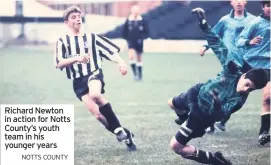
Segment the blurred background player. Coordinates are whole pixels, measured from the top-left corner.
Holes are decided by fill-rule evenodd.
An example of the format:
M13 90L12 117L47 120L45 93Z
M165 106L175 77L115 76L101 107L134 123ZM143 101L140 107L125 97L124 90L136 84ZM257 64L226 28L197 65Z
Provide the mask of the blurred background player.
M231 5L233 9L230 12L230 13L222 17L219 21L213 28L214 32L220 36L227 47L229 49L232 51L237 51L238 53L242 53L240 52L245 50L243 49L237 49L235 45L236 40L239 35L246 25L250 22L256 17L250 13L245 9L247 2L246 0L231 0ZM235 57L235 54L231 54L228 58L228 62L230 60L236 60L234 61L243 64L243 60L241 55ZM204 54L208 49L208 45L204 45L201 49L200 51L200 55L204 55Z
M119 142L125 140L125 142L129 151L137 150L133 140L133 133L129 130L123 127L122 127L109 102L102 94L105 92L104 87L105 86L102 68L102 57L119 65L119 70L123 76L127 73L127 68L123 58L122 60L118 54L120 50L119 47L106 38L97 34L85 32L81 27L82 26L81 9L75 6L71 6L64 11L64 21L68 28L66 35L60 36L57 41L55 53L56 68L65 69L68 79L73 79L73 89L78 99L83 102L88 109L106 128L109 131L116 135Z
M246 71L252 68L259 68L266 69L270 71L270 1L261 1L263 13L257 17L247 26L245 28L240 35L236 43L237 47L242 48L246 48L247 52L244 54L244 58L245 62L243 67L244 71ZM261 115L261 125L259 133L259 143L262 145L270 141L270 132L269 134L270 126L270 81L263 90L263 97Z
M144 44L144 38L145 40L148 36L149 31L148 26L147 20L146 20L141 16L140 11L140 7L136 5L133 5L131 9L131 13L125 22L123 32L123 37L127 42L129 50L128 49L129 60L133 73L134 79L137 80L142 80L143 65L142 56Z
M219 35L222 39L229 51L231 51L231 52L228 57L227 61L229 62L231 60L235 62L237 64L241 66L243 65L243 54L245 53L245 49L237 48L235 44L236 40L241 32L249 22L251 22L255 17L255 16L249 13L245 8L247 1L245 0L231 0L231 4L233 8L230 13L222 17L219 21L214 27L214 29L215 33ZM216 123L215 126L210 127L210 128L207 133L214 133L215 129L214 130L215 127L221 131L225 131L226 129L225 123L229 120L230 116L229 116ZM200 52L201 55L204 55L205 51L208 50L208 46L203 46Z

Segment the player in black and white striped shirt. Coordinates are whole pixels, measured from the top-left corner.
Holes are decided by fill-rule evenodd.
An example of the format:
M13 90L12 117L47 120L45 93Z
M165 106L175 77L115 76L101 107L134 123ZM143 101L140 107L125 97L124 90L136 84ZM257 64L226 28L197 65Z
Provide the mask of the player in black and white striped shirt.
M66 74L68 79L73 79L73 88L76 95L87 107L91 112L108 130L116 135L119 142L124 140L130 152L137 149L133 140L133 133L129 130L121 126L120 122L114 113L110 104L102 94L104 93L104 85L102 67L102 60L103 58L114 62L118 64L120 73L124 76L127 72L127 67L123 59L118 54L120 50L119 47L106 38L97 34L83 32L81 28L82 22L80 8L73 6L65 10L64 15L64 19L65 23L68 27L69 31L66 35L60 37L57 41L55 52L55 56L56 68L65 69Z

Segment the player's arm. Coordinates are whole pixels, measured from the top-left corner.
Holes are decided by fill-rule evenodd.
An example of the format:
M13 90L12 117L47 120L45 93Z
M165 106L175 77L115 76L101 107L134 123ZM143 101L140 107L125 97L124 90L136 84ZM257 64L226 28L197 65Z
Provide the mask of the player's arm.
M56 68L61 69L61 70L66 67L71 65L77 62L81 62L86 63L89 61L89 57L87 56L78 56L71 58L66 59L65 56L66 54L66 50L64 45L62 41L60 40L58 40L56 44L54 59L55 57L55 64Z
M259 36L254 37L255 31L257 30L256 27L257 29L257 24L255 23L251 24L249 24L249 25L245 27L238 37L236 42L236 46L240 48L241 47L246 47L257 44L261 41L261 37Z
M124 62L124 60L119 56L120 48L110 40L107 38L103 36L99 35L96 34L96 44L99 54L99 55L108 60L113 62L118 63Z
M208 44L208 45L213 51L216 56L220 62L223 68L227 67L226 64L226 62L228 54L228 50L226 46L222 40L219 35L216 34L210 26L208 26L208 28L203 32L205 33Z
M234 99L229 101L225 103L224 103L219 99L218 94L217 92L213 91L211 93L213 98L212 101L213 106L212 109L214 109L214 113L217 113L216 116L222 118L219 120L225 120L227 121L230 117L230 115L234 113L240 109L241 109L244 104L246 100L246 99L241 100L241 101L237 99L235 101ZM221 116L221 111L228 111L226 116L222 115Z
M125 75L127 71L127 67L125 62L119 55L120 49L117 45L112 42L107 38L103 36L99 35L96 35L95 40L98 51L100 56L108 60L118 64L119 65L119 69L122 74Z
M220 36L222 38L224 34L224 32L225 22L223 18L221 18L217 24L213 27L213 32ZM205 45L204 44L200 50L200 55L203 56L204 54L209 48L208 44Z
M230 114L234 113L241 109L245 103L247 99L247 95L246 97L244 97L240 100L233 100L223 105L223 109L230 110L231 110Z
M129 38L128 37L128 19L127 19L124 24L122 33L122 37L125 39Z

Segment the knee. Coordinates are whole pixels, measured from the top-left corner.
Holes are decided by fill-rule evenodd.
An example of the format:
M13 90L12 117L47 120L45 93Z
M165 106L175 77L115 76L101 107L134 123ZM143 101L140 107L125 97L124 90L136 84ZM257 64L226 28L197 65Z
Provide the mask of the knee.
M269 82L263 90L263 104L270 105L270 84Z
M266 106L270 106L270 93L266 94L264 94L263 101L263 105Z
M175 108L173 105L173 98L169 98L171 99L168 99L168 105L170 108L174 110Z
M131 53L129 56L129 60L135 62L134 59L134 57Z
M171 150L172 150L176 153L178 154L181 149L177 143L173 140L170 141L170 146Z
M263 105L266 106L270 106L270 96L269 98L265 98L263 101Z
M99 93L90 93L89 95L90 99L96 103L99 103L101 101L102 95Z
M128 52L130 58L134 59L135 55L135 53L134 49L132 49L130 48Z
M171 150L175 152L175 153L179 155L183 155L186 153L183 152L183 148L184 146L179 143L176 139L177 138L173 137L170 142L170 146Z
M173 104L173 98L169 98L171 99L168 99L168 106L178 114L181 114L179 115L184 114L187 112L184 110L180 110L182 109L176 108Z

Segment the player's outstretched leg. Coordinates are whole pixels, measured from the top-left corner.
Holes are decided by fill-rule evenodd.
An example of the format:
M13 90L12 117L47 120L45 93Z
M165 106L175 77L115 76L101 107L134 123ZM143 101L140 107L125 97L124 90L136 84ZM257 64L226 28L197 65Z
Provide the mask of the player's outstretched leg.
M119 120L113 110L111 105L105 98L101 93L103 88L102 81L97 79L98 78L94 77L96 78L91 79L88 84L89 88L89 93L85 95L82 97L82 101L85 103L88 108L96 117L99 121L99 116L103 116L102 117L105 121L106 125L105 125L107 130L116 135L116 137L119 142L124 141L125 141L129 151L135 150L136 149L135 144L133 141L133 133L129 130L125 128L120 124Z
M132 131L125 128L124 129L127 134L127 137L124 141L127 146L127 150L130 151L136 151L137 149L134 139L134 133Z
M134 135L131 130L129 130L126 128L121 126L121 125L110 104L111 103L107 103L100 108L100 112L103 114L108 122L108 130L116 135L118 141L120 142L124 141L127 147L128 151L134 151L136 150L136 146L133 139Z
M264 145L269 142L270 142L270 133L265 131L263 132L259 135L259 143L260 145Z
M181 156L186 159L192 160L197 162L205 164L218 165L231 165L232 163L228 160L219 152L212 153L197 149L197 148L191 145L187 145L188 142L193 138L199 137L203 136L205 132L205 128L204 124L199 122L199 120L195 120L195 118L188 118L187 122L183 124L182 125L180 129L176 134L171 140L170 145L171 149L177 154Z
M117 136L117 140L120 142L124 141L127 147L128 151L134 151L136 150L136 146L133 139L134 135L131 130L129 130L126 128L121 126L121 125L110 104L111 103L107 103L101 107L100 110L100 111L105 117L108 122L108 130L113 133Z

